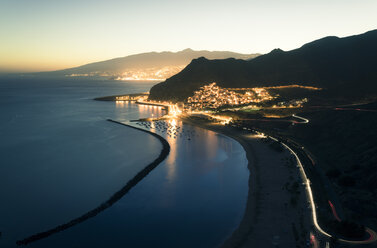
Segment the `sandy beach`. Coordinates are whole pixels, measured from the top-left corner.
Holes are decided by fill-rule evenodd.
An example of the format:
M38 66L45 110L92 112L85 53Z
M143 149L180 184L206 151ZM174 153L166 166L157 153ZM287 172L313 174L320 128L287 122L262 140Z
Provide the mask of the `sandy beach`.
M222 247L305 247L309 239L309 235L311 228L311 223L310 219L311 213L305 194L305 189L301 182L300 174L291 154L285 149L280 150L273 147L272 142L254 135L249 131L232 128L207 122L203 120L183 118L184 122L214 131L225 135L236 140L242 145L246 152L249 163L248 167L250 171L248 200L244 216L239 226L227 240L223 243Z

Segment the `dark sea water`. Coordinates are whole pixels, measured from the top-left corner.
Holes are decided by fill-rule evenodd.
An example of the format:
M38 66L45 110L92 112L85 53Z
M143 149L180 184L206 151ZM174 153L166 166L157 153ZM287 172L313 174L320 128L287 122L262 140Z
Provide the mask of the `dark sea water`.
M36 233L47 230L77 217L98 206L123 186L138 172L158 156L162 147L156 138L146 133L107 121L107 118L124 121L164 114L161 108L124 103L92 101L93 97L148 91L153 84L136 82L99 81L87 81L80 79L46 79L13 77L0 79L0 202L0 247L15 247L15 241ZM243 148L233 140L206 130L186 125L174 120L166 123L177 135L169 135L157 129L153 130L167 139L171 147L170 156L155 169L118 202L97 216L69 229L34 243L29 247L217 247L237 227L243 215L248 189L248 178L247 161Z

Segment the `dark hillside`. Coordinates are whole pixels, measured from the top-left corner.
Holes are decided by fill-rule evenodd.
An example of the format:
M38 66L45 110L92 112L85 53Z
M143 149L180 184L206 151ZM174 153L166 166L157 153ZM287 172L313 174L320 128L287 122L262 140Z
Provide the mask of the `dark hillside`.
M377 29L363 34L343 38L327 37L308 43L297 49L286 52L278 49L249 61L232 59L218 60L210 60L203 58L195 59L181 72L152 88L150 98L162 100L177 100L181 101L192 95L193 91L205 84L215 81L222 87L250 87L280 85L285 85L295 83L320 87L325 89L324 94L336 98L360 99L366 97L377 97Z

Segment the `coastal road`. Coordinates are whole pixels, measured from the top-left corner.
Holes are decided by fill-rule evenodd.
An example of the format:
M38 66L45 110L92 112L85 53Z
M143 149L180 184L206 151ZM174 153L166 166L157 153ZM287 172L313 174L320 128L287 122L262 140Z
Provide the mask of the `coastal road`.
M293 124L305 124L309 123L309 119L303 118L305 117L298 116L294 114L293 113L292 117L300 120L298 121L287 119L283 119L283 120L279 118L271 118L265 119L255 118L251 119L253 118L238 119L241 121L252 121L269 122L289 122Z
M303 117L298 116L294 114L291 116L293 117L301 120L303 122L294 122L300 124L305 124L309 123L309 119L307 119Z
M273 137L269 136L269 138L281 144L282 145L294 156L299 167L302 179L306 187L306 189L308 200L310 204L312 212L312 221L317 231L324 236L328 238L331 238L332 236L326 232L320 227L318 223L316 209L316 205L314 201L310 180L308 179L302 164L301 161L298 156L289 146L284 143Z
M291 152L291 154L295 157L301 173L303 181L306 185L308 199L311 205L312 215L312 220L317 232L323 237L320 238L324 241L330 241L332 235L323 230L318 223L316 209L316 205L314 201L310 180L308 179L306 174L302 163L297 153L293 149L283 142L274 137L268 136L271 139L283 145L287 149ZM356 245L369 244L373 243L377 241L377 234L371 229L366 227L366 231L370 237L364 240L355 240L337 239L342 243L350 245ZM333 203L329 201L331 207L334 215L336 219L340 220L339 216ZM301 149L305 149L302 146ZM305 150L304 153L305 155Z

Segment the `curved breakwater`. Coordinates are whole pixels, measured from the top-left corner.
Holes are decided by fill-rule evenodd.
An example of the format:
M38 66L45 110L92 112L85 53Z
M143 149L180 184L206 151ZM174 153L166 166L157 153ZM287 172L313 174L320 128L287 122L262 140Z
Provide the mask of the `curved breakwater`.
M26 245L35 241L43 239L54 234L62 231L74 226L87 220L95 216L111 206L119 200L145 177L167 157L170 151L170 146L168 142L161 136L150 131L128 125L124 123L108 119L110 122L122 125L142 131L150 134L156 138L161 142L163 147L159 156L151 163L138 173L130 180L129 180L125 186L115 193L106 201L99 206L80 216L68 222L46 231L38 233L21 240L17 241L17 245Z

